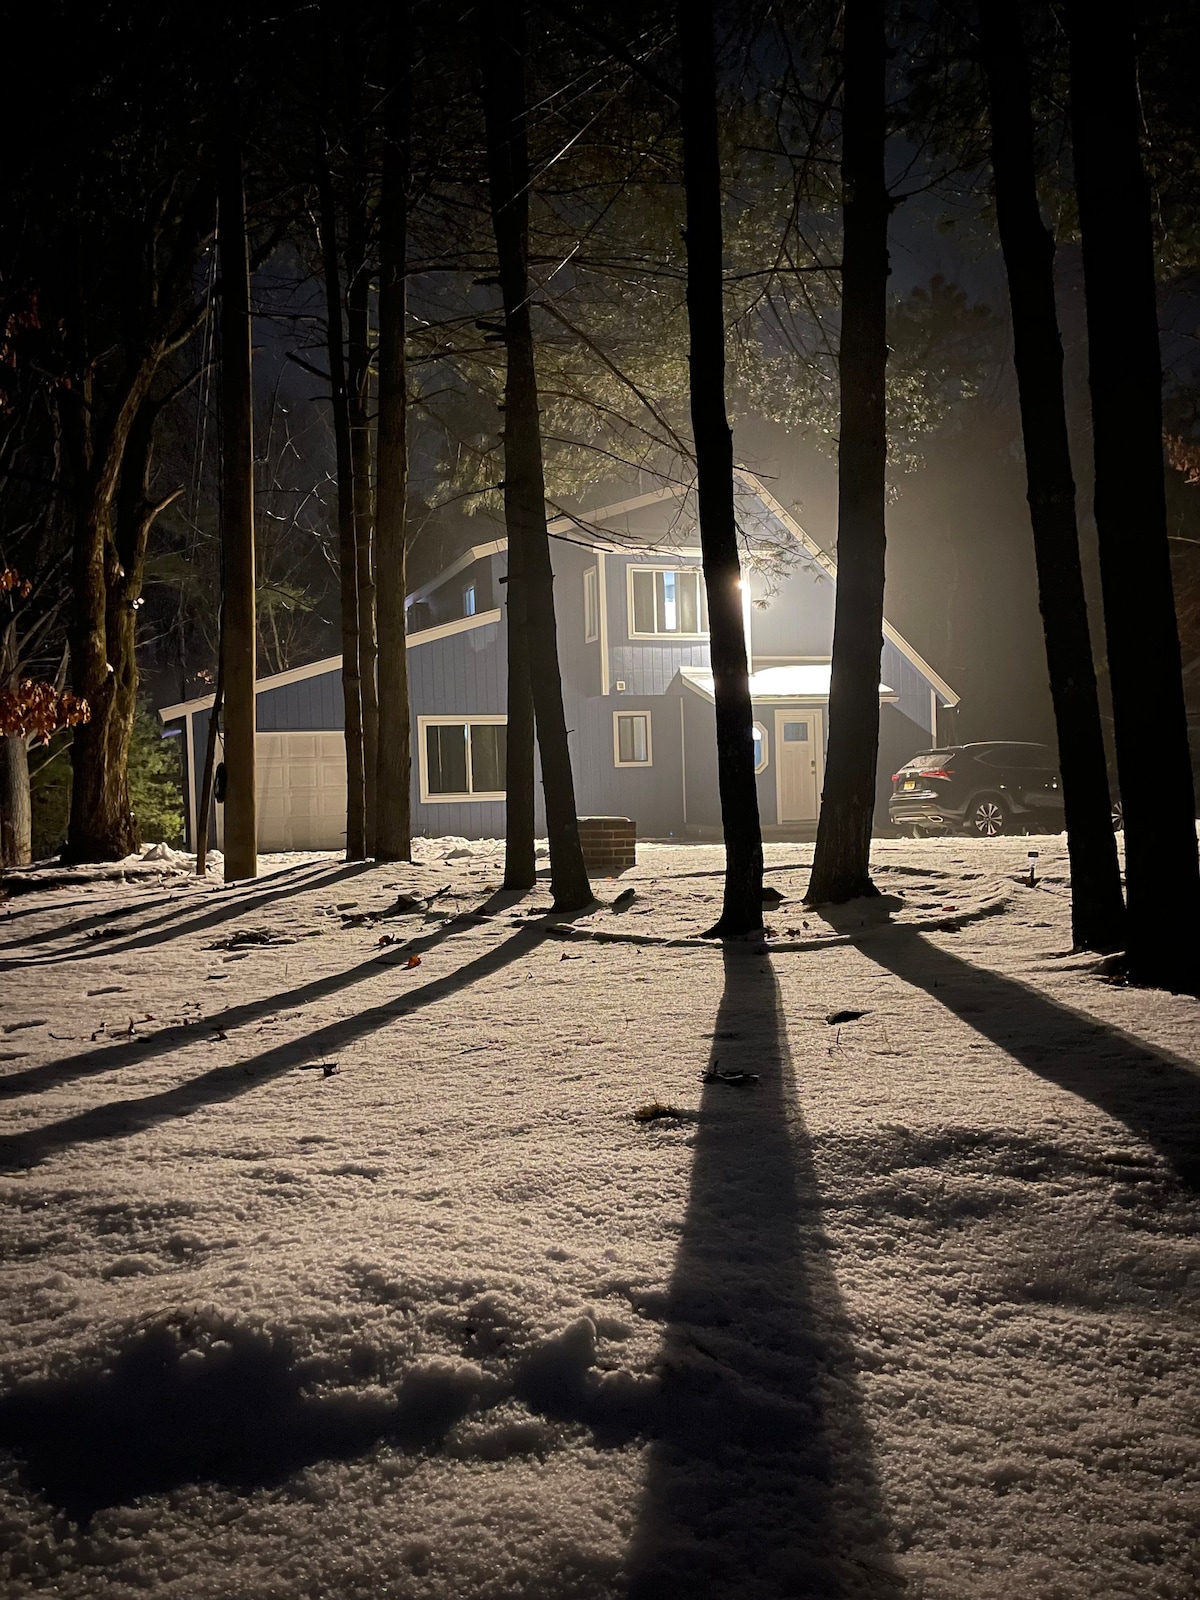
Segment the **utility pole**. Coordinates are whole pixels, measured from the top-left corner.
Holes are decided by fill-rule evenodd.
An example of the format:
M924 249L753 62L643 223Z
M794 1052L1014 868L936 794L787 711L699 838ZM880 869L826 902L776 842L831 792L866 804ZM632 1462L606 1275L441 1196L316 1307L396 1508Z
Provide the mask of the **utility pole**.
M255 763L256 618L253 495L252 378L251 328L244 189L240 140L233 136L223 145L218 182L220 269L222 289L221 342L221 421L222 477L221 528L224 622L222 633L222 674L224 687L226 788L224 842L224 874L226 882L257 876L257 829Z

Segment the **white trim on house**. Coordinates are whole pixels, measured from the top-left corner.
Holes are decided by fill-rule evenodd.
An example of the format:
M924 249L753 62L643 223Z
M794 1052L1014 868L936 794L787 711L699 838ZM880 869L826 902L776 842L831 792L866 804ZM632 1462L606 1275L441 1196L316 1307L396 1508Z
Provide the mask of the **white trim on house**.
M687 825L687 772L686 749L686 718L683 698L681 694L679 701L680 721L680 761L682 804L682 822L685 829Z
M666 486L614 504L578 514L560 514L547 524L547 533L554 538L571 532L584 533L595 540L603 537L595 532L595 525L620 515L629 514L669 499L681 498L690 492L690 486L681 484ZM605 548L624 550L628 547L623 544L610 542Z
M478 613L472 616L459 618L409 635L406 640L407 648L411 649L500 621L502 614L501 609L497 607L485 612ZM337 660L340 666L340 656Z
M618 768L636 768L645 769L653 766L653 750L652 717L650 709L629 711L619 710L613 712L613 746L614 766ZM635 719L642 718L645 722L647 756L644 761L635 760L623 761L620 757L620 723L623 718Z
M578 515L559 514L547 523L547 533L552 537L560 537L572 532L583 533L593 540L595 549L632 550L636 548L620 542L604 541L591 525L640 510L669 499L681 498L689 492L688 485L671 485ZM495 540L472 546L438 574L408 594L405 606L422 600L477 561L495 555L507 553L508 537L500 537Z
M583 580L584 642L589 644L598 641L600 629L599 604L599 568L598 563L584 569Z
M187 790L187 801L189 825L188 842L192 850L197 850L197 826L198 822L197 809L198 802L197 793L198 785L195 781L195 757L193 731L193 714L190 710L185 717L186 762L184 770Z
M503 714L476 713L420 715L416 718L420 802L427 804L459 804L473 802L504 801L507 791L469 791L461 793L430 793L428 785L428 757L425 733L428 726L458 726L469 727L473 725L507 726L507 716ZM467 764L468 784L472 780L469 736L467 742Z
M770 765L770 749L767 728L761 720L755 719L751 727L760 730L762 736L760 741L762 752L761 762L756 762L754 769L755 775L761 774Z
M476 562L492 555L504 553L508 545L507 538L501 538L471 547L441 572L406 596L406 606L425 598L446 582Z
M827 658L824 662L803 665L763 668L749 676L750 699L755 703L782 702L819 704L828 700L831 667ZM678 671L682 682L710 703L715 703L714 681L711 669L682 666ZM900 697L889 685L879 683L880 702L896 702Z
M765 488L757 477L745 469L735 468L735 477L760 498L765 507L779 518L806 551L827 574L836 581L837 573L836 563ZM885 619L883 623L883 634L935 689L945 705L952 707L959 703L960 698L949 686Z
M406 640L407 649L411 649L500 621L502 613L500 607L468 617L461 618L409 635ZM256 695L332 672L341 672L342 658L341 654L259 680L255 684ZM162 708L158 712L161 722L166 722L211 708L215 697L210 694L189 701Z
M611 668L609 644L606 555L605 550L597 550L600 637L599 638L600 666L600 694L607 697L611 688Z

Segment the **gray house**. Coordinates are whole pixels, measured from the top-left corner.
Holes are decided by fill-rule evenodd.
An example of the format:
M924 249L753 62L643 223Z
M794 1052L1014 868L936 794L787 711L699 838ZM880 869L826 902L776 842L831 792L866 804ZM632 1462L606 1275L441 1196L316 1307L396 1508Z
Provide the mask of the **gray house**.
M659 489L577 519L561 518L550 524L564 695L580 814L629 815L643 837L717 836L720 823L706 605L697 533L681 493ZM506 542L477 544L408 599L408 651L413 731L412 824L417 834L498 837L504 833ZM836 565L750 473L738 474L737 512L747 554L743 581L760 809L765 836L805 835L815 829L823 781ZM257 703L260 845L263 850L339 848L344 844L346 798L340 656L259 681ZM957 695L886 622L882 660L879 801L884 819L891 770L937 739L938 709L957 704ZM188 835L192 839L212 695L161 709L162 722L184 734Z

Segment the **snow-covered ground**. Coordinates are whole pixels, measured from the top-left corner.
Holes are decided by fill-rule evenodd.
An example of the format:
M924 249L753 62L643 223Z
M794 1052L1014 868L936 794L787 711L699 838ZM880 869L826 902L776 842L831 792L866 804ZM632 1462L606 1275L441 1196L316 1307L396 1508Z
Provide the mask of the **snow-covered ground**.
M879 842L876 875L888 897L822 917L800 905L812 846L768 846L769 879L782 893L766 949L704 944L719 899L721 855L714 847L641 846L629 906L554 923L544 890L517 904L497 895L497 849L424 840L417 866L361 869L323 857L270 859L254 885L197 884L170 856L16 895L0 908L0 1177L5 1252L0 1305L0 1529L9 1595L188 1600L586 1600L767 1600L869 1597L1194 1600L1200 1590L1197 1336L1200 1004L1118 987L1070 950L1064 844L1040 839L1039 886L1025 883L1027 840Z

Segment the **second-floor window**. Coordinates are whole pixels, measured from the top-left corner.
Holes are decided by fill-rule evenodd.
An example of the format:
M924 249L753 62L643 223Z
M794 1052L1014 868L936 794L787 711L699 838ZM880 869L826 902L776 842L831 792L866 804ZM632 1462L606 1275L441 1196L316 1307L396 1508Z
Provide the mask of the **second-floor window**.
M702 637L708 632L708 613L702 573L699 569L673 569L630 567L629 572L629 588L630 632L632 637Z
M470 617L477 614L477 600L475 583L473 582L463 587L463 617Z

